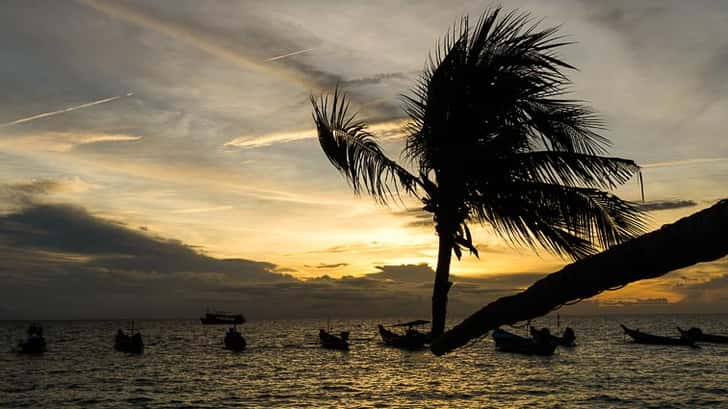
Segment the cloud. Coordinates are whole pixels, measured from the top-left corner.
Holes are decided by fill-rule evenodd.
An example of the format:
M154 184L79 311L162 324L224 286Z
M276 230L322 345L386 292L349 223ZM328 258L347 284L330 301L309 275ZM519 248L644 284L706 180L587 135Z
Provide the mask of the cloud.
M250 149L266 147L278 144L318 138L315 130L306 130L287 132L276 132L264 134L239 136L232 139L224 144L223 146L231 148ZM399 139L403 136L404 122L401 120L389 120L391 121L377 122L369 125L367 129L382 140L388 140Z
M239 259L217 259L200 253L190 246L175 240L154 237L119 223L95 217L82 208L68 205L48 204L34 204L17 212L0 216L0 236L6 245L18 249L33 249L61 254L79 255L89 257L88 266L107 270L114 269L129 271L151 271L164 274L179 272L203 273L208 272L222 273L232 279L261 280L265 281L287 279L291 278L274 272L275 264Z
M721 162L728 161L728 158L724 157L719 157L715 158L698 158L678 160L658 162L640 164L641 167L646 168L657 168L668 167L681 166L701 164L717 162Z
M0 216L0 257L4 260L0 269L0 279L4 284L0 290L0 296L10 308L28 316L82 317L105 313L109 316L124 316L126 308L141 316L180 316L172 314L201 308L202 300L215 305L219 294L230 288L242 288L256 284L293 283L299 280L279 271L274 263L236 258L221 259L206 255L192 246L176 240L154 236L121 223L97 217L79 207L57 204L31 204L22 209ZM225 305L234 304L235 299L223 299ZM44 190L40 185L29 190ZM158 306L164 313L152 311ZM145 308L152 309L143 314Z
M347 263L335 263L329 264L322 263L313 266L307 265L304 266L310 268L327 269L333 269L341 267L344 267L350 265Z
M0 297L4 302L0 317L16 318L192 317L209 305L244 312L252 318L398 317L427 318L429 314L433 268L427 264L378 265L373 272L358 277L348 276L337 278L324 276L303 280L282 273L289 270L267 262L235 258L223 259L208 256L189 244L152 235L143 230L92 215L83 208L65 205L35 203L17 211L0 216L0 256L4 261L0 268ZM544 276L541 272L476 276L450 276L454 284L450 294L452 317L462 316L497 298L518 292ZM683 281L678 290L688 295L693 305L723 299L727 286L726 274L718 274L711 280L693 283ZM652 299L622 297L580 307L600 311L628 311L624 308L668 308L659 296ZM58 189L51 182L20 186L18 190L41 192ZM346 265L342 263L319 263L318 268L333 269ZM711 264L713 269L726 269L725 259L722 264Z
M672 289L684 297L679 303L682 307L691 308L701 306L703 310L707 309L715 311L725 311L725 307L728 307L728 257L708 263L703 263L680 271L680 279L672 284Z
M401 282L418 282L430 281L434 279L434 271L425 263L421 264L389 265L376 266L377 272L368 274L367 277L372 279L387 280L391 280Z
M249 149L265 147L280 143L285 143L307 139L312 139L316 138L315 131L311 130L305 131L279 132L259 135L241 136L235 138L225 143L224 146L245 149Z
M353 79L343 81L339 82L342 87L353 87L378 84L386 81L395 79L404 80L411 79L412 73L395 72L393 73L383 73L377 74L370 76Z
M599 301L599 303L605 306L610 307L642 306L665 305L670 304L666 298L648 298L644 299L640 298L641 299L628 299L624 300L616 299Z
M121 142L138 141L142 139L141 136L122 134L94 133L78 132L46 132L39 134L34 134L13 138L8 138L0 142L0 147L8 147L14 149L19 149L29 151L67 152L81 145L85 145L108 142Z
M404 315L409 316L427 316L433 271L428 265L379 265L375 272L359 277L347 276L337 279L325 276L307 280L300 280L282 273L285 269L268 262L243 259L221 259L209 256L180 241L151 235L145 230L95 216L82 208L68 205L30 202L26 207L0 216L0 256L5 261L0 268L0 279L4 284L0 292L8 318L38 317L55 318L92 318L130 316L149 317L176 317L197 313L207 304L246 312L256 318L347 316L351 317ZM453 290L451 312L465 314L486 299L516 291L507 278L453 278L458 283ZM40 194L58 189L56 183L40 183L21 185L16 190ZM335 269L347 263L320 263L316 268Z
M221 211L233 209L233 206L227 205L222 206L218 206L198 208L178 209L171 211L171 213L185 214L196 213L201 213Z
M647 211L652 211L667 210L692 207L699 205L696 201L688 200L664 200L662 201L651 201L643 203L638 203L638 205L642 210Z
M78 177L70 178L38 179L22 182L0 185L0 205L23 206L38 202L44 197L56 193L76 193L85 192L98 186L89 183Z

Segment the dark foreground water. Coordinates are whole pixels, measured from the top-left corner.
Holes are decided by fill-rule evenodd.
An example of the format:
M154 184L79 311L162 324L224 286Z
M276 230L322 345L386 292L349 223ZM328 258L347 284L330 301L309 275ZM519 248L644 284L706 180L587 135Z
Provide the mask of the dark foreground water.
M528 357L495 352L489 337L445 357L434 357L428 352L406 352L382 346L376 333L376 320L331 321L337 329L350 329L354 340L350 353L318 349L316 342L320 321L255 321L242 326L250 349L242 353L232 353L221 348L225 327L202 327L198 321L138 321L146 343L145 353L139 357L116 352L111 348L114 331L126 323L114 321L43 322L50 351L39 357L22 356L9 352L24 333L26 322L0 322L0 407L93 407L102 408L135 407L163 408L274 407L575 407L602 408L622 407L659 408L728 407L728 345L704 345L699 349L684 347L641 346L625 341L618 322L662 334L674 334L674 326L700 326L707 332L728 333L728 316L682 316L570 317L561 320L576 329L579 346L573 349L560 349L554 357Z

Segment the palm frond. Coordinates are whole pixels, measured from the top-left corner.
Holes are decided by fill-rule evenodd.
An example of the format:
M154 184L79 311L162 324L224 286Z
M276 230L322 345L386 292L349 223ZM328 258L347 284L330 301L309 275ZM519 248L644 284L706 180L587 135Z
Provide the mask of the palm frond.
M536 249L540 247L556 254L577 259L596 253L644 233L645 229L640 208L636 204L623 200L612 194L596 189L535 182L512 182L498 189L498 195L473 195L467 200L474 220L491 225L497 234L514 244L523 245Z
M364 122L357 120L355 113L349 114L350 105L345 95L340 94L337 87L330 102L329 96L321 96L318 100L312 96L313 118L317 128L319 142L325 154L332 164L336 168L344 175L356 194L366 192L381 204L387 204L390 199L398 198L402 191L415 195L418 182L417 178L395 162L387 157L376 140L375 136L367 131L367 126Z
M532 181L576 187L587 187L611 190L627 182L641 169L634 161L626 159L560 151L533 151L529 152L517 153L490 161L483 170L492 176L497 173L497 169L512 169L507 178L523 181Z
M527 141L527 145L544 149L590 154L604 154L609 145L608 140L597 133L604 125L590 108L579 101L559 98L567 92L570 82L563 70L575 68L561 59L556 52L559 48L570 43L556 35L557 28L538 30L527 13L511 12L501 17L501 9L497 8L484 14L473 28L466 17L457 28L448 34L437 49L412 93L403 97L403 105L411 120L403 156L426 169L435 169L452 158L452 146L459 146L468 149L499 138L520 147ZM512 129L518 129L517 137L513 137Z

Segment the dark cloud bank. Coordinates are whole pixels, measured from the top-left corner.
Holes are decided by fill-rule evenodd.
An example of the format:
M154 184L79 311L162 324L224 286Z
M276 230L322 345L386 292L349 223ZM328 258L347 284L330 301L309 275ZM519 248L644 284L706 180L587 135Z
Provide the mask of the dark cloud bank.
M431 283L434 273L428 265L381 265L374 272L361 277L345 277L337 279L326 276L304 281L283 273L289 270L264 261L213 258L184 243L151 235L146 231L94 216L82 208L67 205L31 203L0 215L0 283L0 319L157 318L196 317L208 306L245 312L252 319L351 317L425 317L429 316ZM455 277L449 310L455 316L467 314L495 298L517 292L544 275L540 274L510 274L483 278ZM705 302L728 292L727 280L723 277L711 282L685 286L684 290L690 299ZM589 312L595 308L588 303L578 308L576 312ZM321 263L323 269L338 265Z
M184 243L151 235L146 231L94 216L82 208L59 204L27 203L29 199L24 198L25 205L0 216L0 256L3 260L0 270L0 318L194 317L209 306L245 311L251 317L263 318L347 316L388 316L426 314L429 307L429 283L434 273L427 265L380 266L376 272L367 276L336 279L325 276L305 282L283 272L288 270L264 261L213 258ZM453 290L453 310L471 311L475 304L459 300L476 293L469 283ZM512 283L495 281L499 287L488 291L495 293L516 291ZM342 264L322 264L318 267L329 268Z

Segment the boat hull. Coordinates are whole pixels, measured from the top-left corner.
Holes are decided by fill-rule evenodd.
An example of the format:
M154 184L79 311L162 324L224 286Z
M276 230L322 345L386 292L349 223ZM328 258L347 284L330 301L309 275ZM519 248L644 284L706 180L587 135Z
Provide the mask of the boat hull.
M206 314L206 316L199 319L203 325L224 325L243 324L245 321L244 317L240 314L236 315L224 315Z
M347 351L349 350L349 345L347 340L342 337L338 337L323 330L320 330L319 335L319 339L321 347L328 349Z
M137 334L131 336L124 334L117 334L115 338L114 347L117 351L130 353L139 354L143 353L144 349L143 341L141 335L137 333Z
M653 335L636 330L630 329L625 326L620 324L625 333L632 338L634 342L639 344L654 345L681 346L694 346L695 340L688 338L679 338Z
M545 342L537 342L531 338L526 338L499 329L494 331L492 336L495 342L497 351L527 355L549 356L553 355L559 343L553 341Z
M31 354L29 355L38 354L42 354L47 351L45 339L41 337L32 337L27 340L18 344L18 348L17 352L23 354Z
M245 340L239 332L229 331L226 335L224 341L225 349L233 351L240 352L246 350L247 344Z
M427 342L427 335L415 330L410 330L404 335L398 334L388 330L381 325L378 327L381 338L386 345L402 349L415 350L424 349Z

